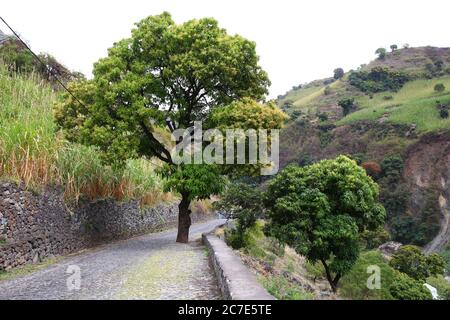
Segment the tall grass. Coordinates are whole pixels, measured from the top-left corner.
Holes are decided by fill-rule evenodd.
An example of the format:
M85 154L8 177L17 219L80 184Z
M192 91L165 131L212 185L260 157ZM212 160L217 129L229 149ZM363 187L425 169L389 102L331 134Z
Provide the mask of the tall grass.
M112 197L119 200L130 199L140 199L142 205L152 205L162 201L172 200L172 195L161 192L162 188L161 181L154 171L154 166L148 161L144 159L129 160L124 168L115 168L102 164L99 154L95 148L69 143L62 138L53 120L53 107L58 95L36 75L26 75L9 74L5 67L0 63L0 177L14 180L22 183L27 187L38 188L53 184L63 185L66 199L78 201L82 196L92 199Z
M52 106L56 98L55 93L34 75L27 76L9 75L4 66L0 64L0 175L10 177L22 181L27 185L36 185L45 184L54 179L54 162L56 153L60 140L55 134L56 129L52 119Z

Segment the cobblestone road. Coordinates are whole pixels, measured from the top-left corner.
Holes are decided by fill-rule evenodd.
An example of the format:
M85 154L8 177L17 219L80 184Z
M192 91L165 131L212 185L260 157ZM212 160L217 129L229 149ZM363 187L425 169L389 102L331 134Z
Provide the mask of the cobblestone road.
M200 243L201 233L210 231L224 220L215 220L204 223L192 225L189 244L175 244L176 230L171 230L156 234L151 234L110 244L69 257L47 268L17 279L0 282L0 299L206 299L210 300L220 298L217 283L209 264L206 250ZM78 269L80 275L78 283Z

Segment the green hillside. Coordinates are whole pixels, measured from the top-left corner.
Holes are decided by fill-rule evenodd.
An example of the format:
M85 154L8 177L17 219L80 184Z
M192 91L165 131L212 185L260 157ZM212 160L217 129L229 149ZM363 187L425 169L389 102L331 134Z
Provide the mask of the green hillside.
M281 133L280 156L282 166L292 163L303 165L326 158L332 158L345 153L357 160L380 185L382 201L388 212L388 225L393 239L405 243L424 245L437 236L443 212L440 206L448 191L446 187L448 164L450 157L450 119L448 115L450 102L450 48L421 47L400 49L387 53L384 58L378 58L368 64L347 72L341 77L323 79L297 86L277 99L278 106L289 114L291 119ZM397 164L395 178L390 175L389 167L393 161ZM351 103L346 111L342 106L344 101ZM433 165L430 171L430 161Z

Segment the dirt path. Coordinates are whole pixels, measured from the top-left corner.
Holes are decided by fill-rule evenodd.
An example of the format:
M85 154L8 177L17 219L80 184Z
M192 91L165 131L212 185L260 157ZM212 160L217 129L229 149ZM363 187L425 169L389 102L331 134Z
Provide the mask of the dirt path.
M205 249L200 243L201 233L210 231L224 220L214 220L204 223L193 225L190 234L191 240L189 244L178 244L174 242L176 231L172 230L156 234L151 234L107 245L69 257L58 263L47 268L17 279L0 282L0 299L209 299L216 299L220 298L216 280L210 267Z

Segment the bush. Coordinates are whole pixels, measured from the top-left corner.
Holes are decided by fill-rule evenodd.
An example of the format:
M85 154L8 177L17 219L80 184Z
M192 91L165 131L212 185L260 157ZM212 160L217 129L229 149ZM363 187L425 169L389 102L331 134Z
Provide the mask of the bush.
M382 244L387 242L391 240L391 236L390 236L389 232L382 227L380 227L375 230L371 231L372 230L366 230L361 233L360 238L361 242L365 248L369 249L373 249L377 248Z
M446 108L442 108L440 111L440 117L443 119L447 119L449 116L449 110Z
M375 162L371 161L368 161L361 164L361 166L365 169L367 174L376 180L377 179L381 176L382 170L379 164Z
M432 296L430 291L425 287L421 281L418 281L411 278L408 275L398 272L389 288L392 297L398 300L432 300Z
M443 83L439 83L434 86L434 91L440 93L444 91L445 91L445 87Z
M450 300L450 285L448 281L442 275L438 275L438 276L428 278L427 281L428 284L436 288L439 296L439 299L444 300Z
M336 68L334 71L334 79L341 79L344 75L344 70L341 68Z
M431 276L442 275L444 271L445 262L439 255L434 253L426 256L421 252L420 248L411 245L407 245L400 248L393 256L390 262L390 266L399 271L406 274L416 280L422 281Z
M338 105L343 109L343 115L345 116L349 114L354 108L355 107L354 103L355 99L353 98L345 98L338 101Z
M405 83L409 80L409 76L406 73L398 71L393 71L385 67L373 67L369 72L365 71L355 71L350 74L349 79L349 83L357 88L363 92L373 93L385 91L397 91L402 88Z
M393 298L389 290L389 288L393 281L396 273L385 261L383 257L379 251L373 250L375 251L369 251L361 254L356 263L349 272L349 273L342 278L339 293L343 297L356 300L368 300L373 299L388 300L392 300ZM380 268L381 284L380 289L369 289L367 286L367 281L369 274L367 273L368 267L375 265Z
M386 54L386 52L387 52L385 48L378 48L375 52L378 56L379 59L383 60L385 58Z

